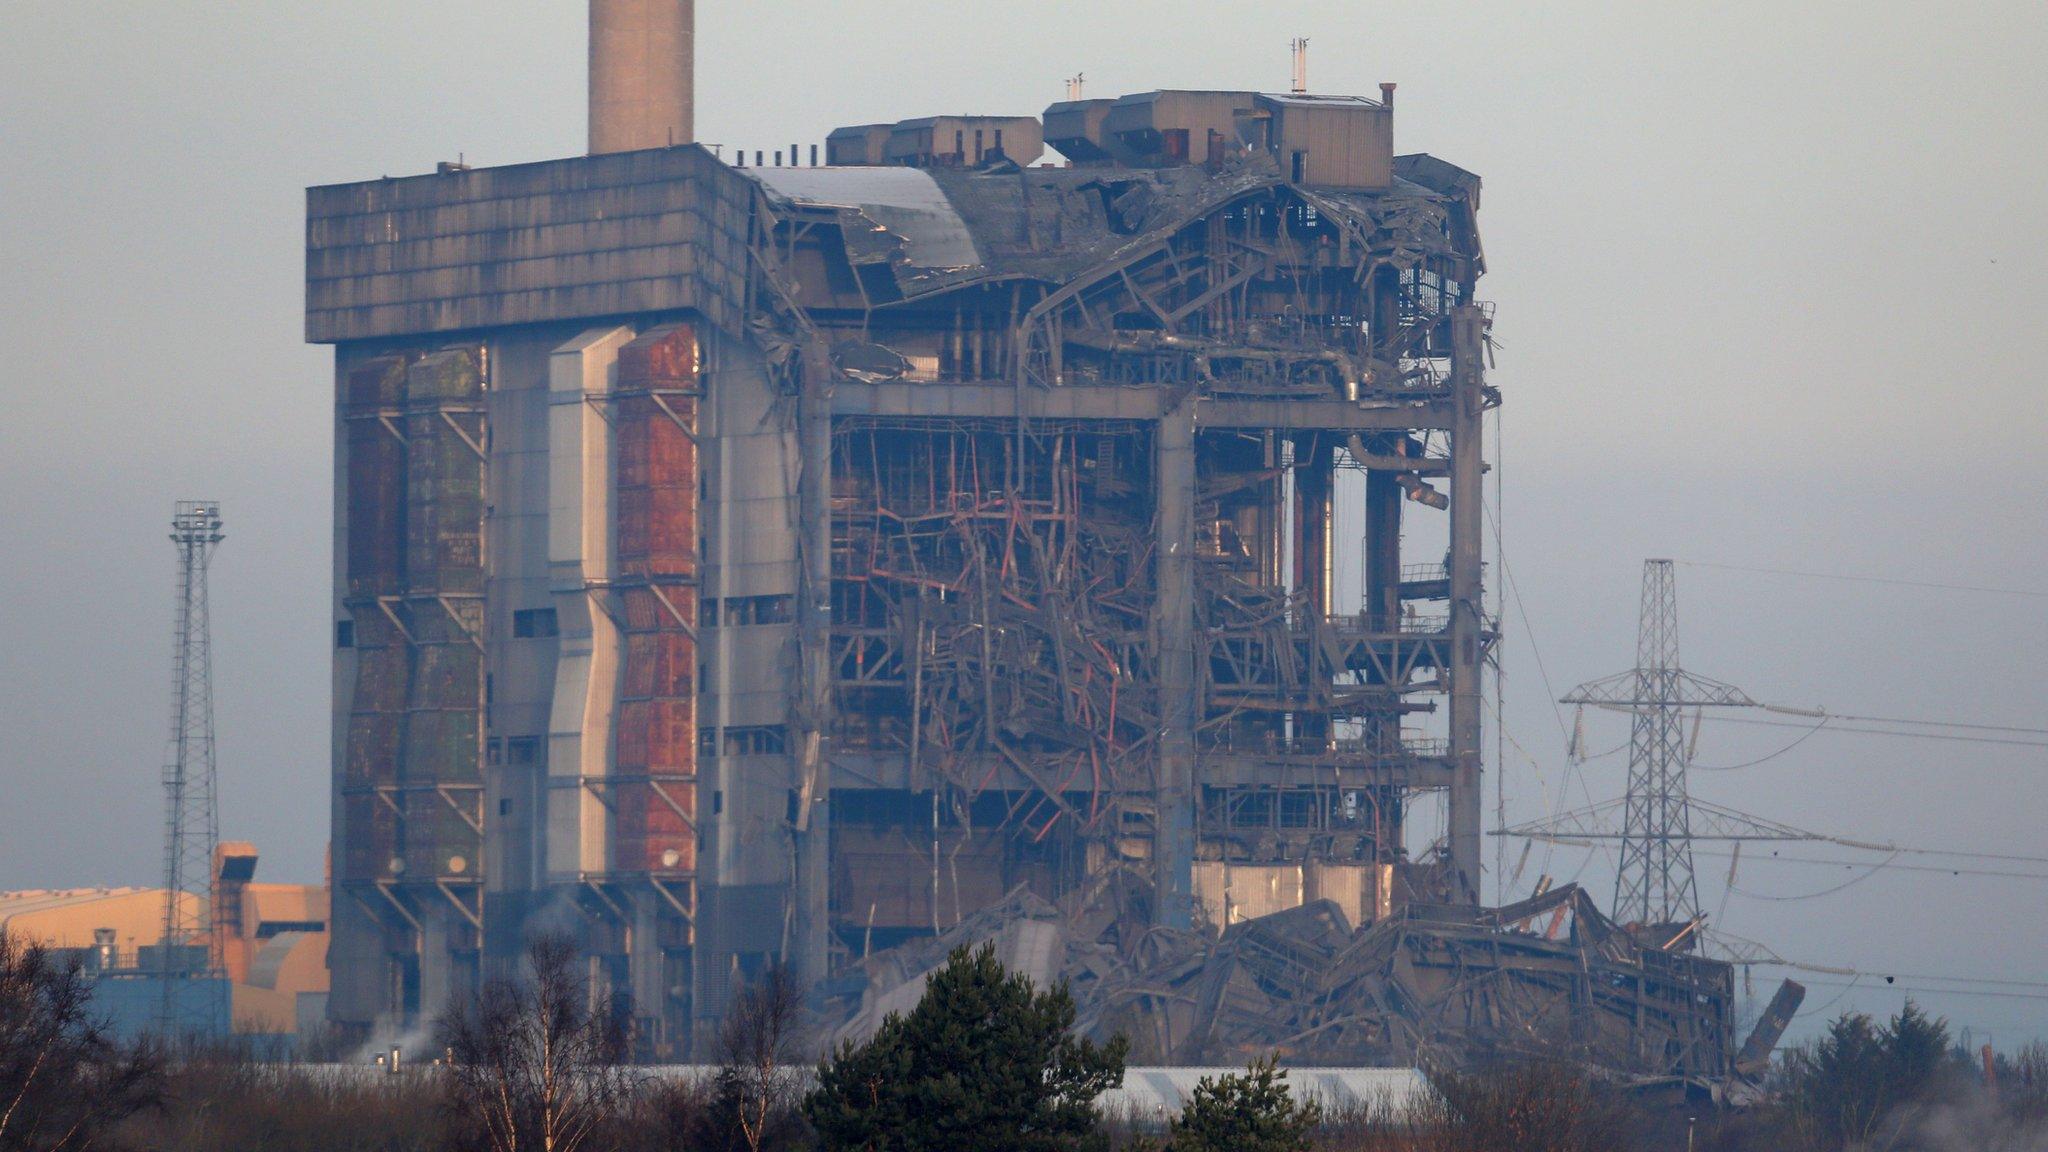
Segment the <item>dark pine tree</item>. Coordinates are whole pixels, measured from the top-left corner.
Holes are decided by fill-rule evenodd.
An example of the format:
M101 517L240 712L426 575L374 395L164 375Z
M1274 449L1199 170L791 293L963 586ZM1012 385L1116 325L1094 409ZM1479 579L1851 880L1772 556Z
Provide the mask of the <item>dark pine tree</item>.
M1094 1098L1121 1083L1128 1044L1121 1035L1104 1046L1070 1036L1076 1006L1065 987L1038 991L1026 977L1006 973L990 947L957 949L931 978L918 1005L907 1016L890 1015L865 1045L846 1044L820 1069L818 1085L803 1108L826 1152L1048 1152L1075 1147L1095 1130Z

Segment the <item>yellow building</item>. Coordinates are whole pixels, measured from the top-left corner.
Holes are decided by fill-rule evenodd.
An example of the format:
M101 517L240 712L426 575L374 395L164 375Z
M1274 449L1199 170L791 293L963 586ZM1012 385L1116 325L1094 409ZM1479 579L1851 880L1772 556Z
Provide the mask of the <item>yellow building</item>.
M329 983L326 959L330 895L326 886L253 882L258 853L248 843L223 843L217 850L212 902L220 917L218 963L232 982L232 1025L236 1032L295 1033L301 1019L321 1019ZM166 902L162 888L118 887L0 892L0 932L77 956L87 967L111 972L142 967L143 952L161 942ZM180 894L187 913L204 914L204 900L190 893Z

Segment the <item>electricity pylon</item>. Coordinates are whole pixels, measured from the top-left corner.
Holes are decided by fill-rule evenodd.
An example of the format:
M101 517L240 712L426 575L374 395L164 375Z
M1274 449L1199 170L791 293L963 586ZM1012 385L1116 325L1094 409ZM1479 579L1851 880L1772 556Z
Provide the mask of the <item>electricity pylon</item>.
M214 1022L223 1013L227 987L220 977L222 946L217 919L210 912L215 849L218 839L217 791L207 576L211 557L224 536L218 503L183 500L176 505L171 536L179 554L178 599L174 653L172 727L163 776L166 795L165 905L157 974L160 981L157 1029L167 1040L197 1021ZM195 963L189 949L204 947L204 962Z
M1636 666L1631 670L1582 684L1562 697L1562 702L1628 712L1632 718L1629 773L1621 829L1615 830L1602 819L1616 805L1614 801L1503 830L1501 834L1551 840L1621 840L1613 916L1624 924L1693 924L1701 919L1692 855L1693 840L1810 840L1813 834L1689 798L1686 774L1691 752L1684 734L1684 710L1712 707L1757 707L1757 703L1736 687L1685 671L1680 665L1674 568L1671 560L1647 560L1644 566Z

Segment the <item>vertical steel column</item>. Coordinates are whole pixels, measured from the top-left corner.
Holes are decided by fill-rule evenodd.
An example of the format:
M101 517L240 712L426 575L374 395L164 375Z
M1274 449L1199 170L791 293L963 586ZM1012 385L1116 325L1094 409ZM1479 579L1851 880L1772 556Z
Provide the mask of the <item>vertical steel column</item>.
M794 833L798 839L793 967L801 980L814 984L829 976L830 939L829 766L823 757L822 741L830 723L831 543L831 379L834 371L821 338L814 335L806 346L799 411L799 545L802 578L798 605L803 689L797 750L799 791Z
M1307 598L1303 618L1294 621L1297 627L1308 627L1309 620L1326 621L1332 609L1333 563L1331 542L1335 479L1335 444L1327 435L1315 435L1297 443L1295 458L1298 466L1293 471L1295 490L1295 591ZM1293 714L1292 731L1295 738L1321 739L1330 736L1328 715L1297 711Z
M1365 484L1365 510L1366 532L1363 610L1374 617L1391 620L1400 614L1401 520L1403 494L1391 471L1376 469L1368 472Z
M1194 728L1198 719L1194 634L1194 401L1191 395L1160 419L1155 447L1155 504L1157 519L1157 594L1153 619L1162 729L1158 746L1154 859L1156 892L1155 923L1185 930L1192 922L1192 869L1195 836L1193 814L1195 778Z
M1401 613L1401 543L1403 492L1391 471L1378 469L1367 471L1365 486L1366 536L1363 581L1365 591L1363 609L1375 629L1395 629ZM1365 734L1375 750L1387 753L1397 751L1401 716L1398 706L1391 704L1373 709Z
M1450 752L1454 768L1449 798L1448 833L1453 898L1477 903L1482 872L1481 681L1484 630L1481 567L1483 555L1483 352L1485 317L1480 307L1465 304L1451 311L1453 416L1451 432L1449 593L1450 685Z

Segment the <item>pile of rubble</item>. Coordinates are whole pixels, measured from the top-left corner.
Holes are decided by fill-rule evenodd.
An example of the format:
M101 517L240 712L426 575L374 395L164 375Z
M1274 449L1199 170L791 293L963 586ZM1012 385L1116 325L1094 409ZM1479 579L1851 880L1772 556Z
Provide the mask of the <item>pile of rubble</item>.
M1685 939L1652 944L1603 916L1582 889L1570 884L1514 905L1494 909L1410 903L1383 919L1355 929L1337 904L1319 900L1210 933L1155 928L1144 914L1148 891L1105 881L1078 907L1063 910L1021 889L941 935L875 954L823 992L834 1041L864 1037L889 1013L914 1006L927 976L953 947L993 942L1004 965L1045 985L1065 980L1078 1005L1077 1031L1100 1038L1120 1032L1131 1039L1133 1062L1183 1065L1240 1063L1272 1052L1294 1065L1469 1067L1505 1058L1565 1058L1637 1082L1670 1081L1712 1086L1759 1070L1803 991L1790 982L1739 1053L1736 1044L1733 966L1692 953Z

